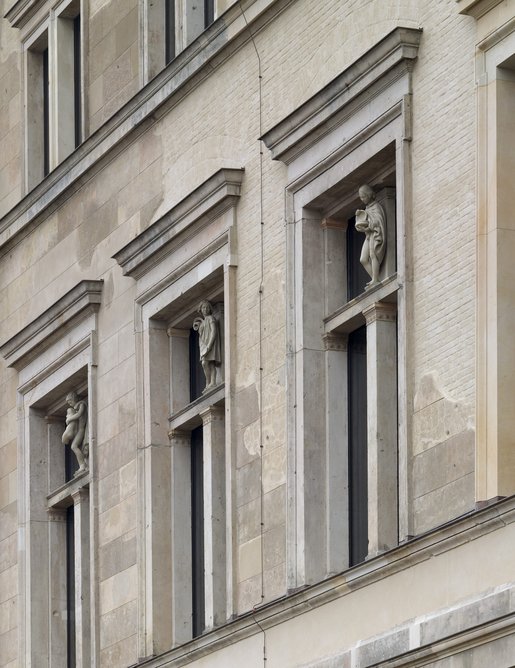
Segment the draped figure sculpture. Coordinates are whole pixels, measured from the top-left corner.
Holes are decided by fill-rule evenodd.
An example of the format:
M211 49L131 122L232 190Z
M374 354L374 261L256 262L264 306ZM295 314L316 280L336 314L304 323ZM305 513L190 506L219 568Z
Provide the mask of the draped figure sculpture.
M221 349L220 334L217 321L214 315L212 306L209 301L204 299L200 303L198 307L198 312L202 315L194 319L193 327L199 334L200 359L206 380L206 386L203 392L204 393L212 388L216 385L217 367L221 365Z
M374 191L370 186L365 184L359 188L359 196L366 208L356 210L356 218L355 227L357 231L365 234L365 240L361 251L360 262L371 278L367 284L365 289L369 289L379 282L379 275L381 264L384 258L386 249L386 215L382 205L376 201Z
M66 397L66 401L69 407L66 414L66 428L62 437L62 443L66 445L70 444L79 464L79 469L75 472L74 477L88 470L89 443L88 424L88 410L87 401L78 398L77 392L70 392Z

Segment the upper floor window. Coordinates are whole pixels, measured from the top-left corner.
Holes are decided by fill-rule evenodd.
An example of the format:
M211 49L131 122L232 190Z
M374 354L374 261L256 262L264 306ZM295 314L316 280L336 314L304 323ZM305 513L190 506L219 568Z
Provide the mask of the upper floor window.
M206 0L195 2L188 0L163 0L155 2L145 0L144 7L144 63L143 67L145 80L149 80L157 74L204 31L214 21L216 14L216 7L215 0Z
M83 137L82 126L82 37L80 0L73 0L52 9L47 18L25 43L25 140L25 172L27 189L34 187L81 143Z

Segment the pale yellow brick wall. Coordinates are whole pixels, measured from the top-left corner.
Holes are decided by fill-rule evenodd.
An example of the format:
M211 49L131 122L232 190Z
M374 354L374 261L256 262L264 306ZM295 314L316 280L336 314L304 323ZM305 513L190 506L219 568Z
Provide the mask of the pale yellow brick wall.
M469 429L474 399L474 140L473 22L456 14L453 0L425 3L352 0L347 2L299 0L255 39L262 60L262 128L259 124L259 86L256 53L249 43L66 202L0 261L1 340L5 340L83 278L104 278L105 284L99 321L98 418L100 643L102 666L125 666L137 661L136 501L135 358L133 325L135 281L124 277L111 256L220 167L246 167L238 218L236 425L235 466L236 608L240 613L261 602L263 557L265 601L285 593L286 454L285 363L285 245L284 204L285 168L264 150L261 182L258 136L300 105L398 24L425 28L414 76L414 222L412 231L414 308L410 331L410 376L417 391L427 373L437 373L442 400L456 397L464 427L446 434L446 427L434 447ZM110 2L95 0L90 7L90 108L93 130L137 90L138 72L136 1ZM0 554L11 555L0 561L0 578L9 578L17 568L13 545L15 494L10 485L15 469L15 375L0 369L0 448L0 506L5 502L5 523L0 525ZM411 490L419 505L415 526L421 529L450 517L447 507L435 518L423 509L428 493L448 489L457 480L465 481L464 498L467 509L473 501L467 484L471 440L464 439L462 467L450 481L436 460L433 489L423 489L415 479ZM0 667L11 661L15 623L11 610L15 594L0 581ZM430 448L418 447L424 436L416 417L410 441L417 456ZM263 554L261 550L261 490L264 494ZM422 399L419 412L433 404ZM262 394L260 383L260 345L262 356ZM259 327L260 288L263 319ZM420 463L411 462L416 477Z

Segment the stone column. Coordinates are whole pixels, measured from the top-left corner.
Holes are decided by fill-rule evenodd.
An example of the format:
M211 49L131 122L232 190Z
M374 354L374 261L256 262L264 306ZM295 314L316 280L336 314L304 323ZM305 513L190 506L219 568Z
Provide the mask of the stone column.
M398 485L397 462L398 458L397 437L397 353L396 304L379 302L372 305L363 311L367 327L367 412L368 434L368 536L369 546L368 557L370 558L398 544Z
M348 416L347 395L348 391L347 370L347 334L327 333L323 338L325 346L326 374L326 435L327 467L326 471L327 487L326 513L327 519L327 574L339 572L348 567L348 546L349 542L348 531L348 454L346 445L348 441Z
M225 543L226 527L225 502L225 407L211 406L200 413L203 425L203 483L204 505L204 547L205 569L205 625L206 631L226 621L225 595L226 585L226 547Z
M72 495L74 507L74 535L75 557L75 604L76 626L76 668L87 668L91 667L90 652L90 538L89 513L89 491L88 487L83 487Z
M165 570L171 572L172 644L175 646L191 640L192 634L192 550L191 515L191 436L189 431L174 429L169 432L169 436L171 448L171 567ZM167 555L162 555L165 560Z
M60 668L66 664L67 660L67 591L65 562L64 558L66 554L66 509L58 508L48 508L49 550L50 557L49 586L49 608L48 615L50 634L49 666L53 668Z

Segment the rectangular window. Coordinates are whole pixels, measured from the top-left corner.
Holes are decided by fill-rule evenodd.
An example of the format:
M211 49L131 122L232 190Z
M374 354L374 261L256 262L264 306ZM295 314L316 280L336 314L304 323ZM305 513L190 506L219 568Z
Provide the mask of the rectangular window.
M81 143L82 139L82 88L81 45L81 18L79 13L73 20L74 38L74 103L75 137L75 148Z
M50 114L50 102L49 79L49 58L48 47L41 53L42 67L42 79L41 83L42 89L43 113L43 175L47 176L50 170L50 122L49 118Z
M75 668L76 662L76 650L75 646L76 640L75 607L75 547L74 524L74 506L72 505L66 509L66 596L67 618L67 628L66 632L67 638L67 668Z
M169 63L176 57L176 42L175 37L176 25L175 0L165 0L165 64Z
M204 0L204 27L207 28L214 20L214 0Z
M349 469L349 566L365 561L368 551L368 488L367 479L368 475L367 440L367 365L366 342L366 327L364 326L349 334L348 341L348 428L349 438L348 447Z
M205 624L204 551L204 500L203 487L204 483L203 466L203 428L199 427L191 431L191 522L192 544L192 634L194 638L203 632Z

